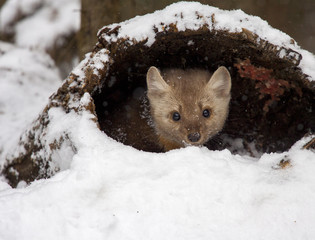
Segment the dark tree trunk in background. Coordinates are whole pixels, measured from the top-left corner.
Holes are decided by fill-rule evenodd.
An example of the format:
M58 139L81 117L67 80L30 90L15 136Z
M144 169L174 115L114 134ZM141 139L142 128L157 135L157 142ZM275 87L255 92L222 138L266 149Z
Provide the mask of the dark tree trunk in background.
M91 51L95 44L96 40L96 34L98 30L101 26L110 23L113 19L115 22L117 11L117 1L111 1L89 0L81 0L81 27L80 31L78 35L78 43L80 59L82 59L86 53Z
M109 24L113 23L117 23L131 18L137 15L142 15L147 13L152 12L157 9L161 9L171 3L176 1L166 0L161 0L157 1L151 0L81 0L81 27L80 32L78 38L80 59L83 59L85 54L92 51L97 39L96 35L98 30L102 27Z
M0 0L0 9L2 7L6 0Z

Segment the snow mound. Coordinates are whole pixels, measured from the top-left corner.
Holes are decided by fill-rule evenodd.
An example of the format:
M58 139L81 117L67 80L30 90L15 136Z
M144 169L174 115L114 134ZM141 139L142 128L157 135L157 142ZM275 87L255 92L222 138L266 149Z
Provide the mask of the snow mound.
M83 114L79 121L74 113L68 114L67 126L63 126L61 116L66 117L59 108L50 113L60 120L59 124L48 131L69 128L76 129L74 138L80 150L74 155L69 169L58 173L50 179L36 181L26 188L21 184L19 189L12 189L3 182L0 186L0 239L117 239L162 239L254 239L258 236L262 239L311 239L315 237L315 231L311 224L315 214L313 198L315 197L314 152L300 149L307 139L299 142L288 152L279 154L265 154L259 159L233 155L228 151L210 151L205 148L190 147L161 154L142 152L113 141L101 133L88 114ZM278 169L278 161L285 158L291 160L291 167L284 169Z

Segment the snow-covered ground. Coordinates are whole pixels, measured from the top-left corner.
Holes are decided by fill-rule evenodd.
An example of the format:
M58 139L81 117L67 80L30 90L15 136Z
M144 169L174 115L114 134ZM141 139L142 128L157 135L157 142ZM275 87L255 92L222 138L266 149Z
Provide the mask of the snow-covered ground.
M50 179L37 181L26 188L12 189L3 182L0 186L0 239L154 239L276 239L313 239L315 235L314 221L315 213L314 201L315 197L314 153L300 149L302 142L296 144L289 153L264 155L259 159L232 155L229 151L210 151L205 148L191 147L162 154L141 152L113 141L103 134L88 120L90 116L86 115L77 127L81 127L76 138L80 151L73 157L70 168L59 173ZM276 169L279 162L286 154L292 161L292 167L284 170ZM55 112L56 117L60 116Z
M288 152L263 155L259 158L233 155L227 150L221 151L211 151L205 148L190 147L161 154L142 152L116 142L108 137L97 128L96 123L90 120L92 115L85 113L80 118L74 113L64 114L58 109L51 109L49 113L55 120L48 130L48 135L62 129L68 129L72 134L79 151L75 155L67 154L59 157L63 167L53 178L36 181L27 187L22 182L17 189L13 189L0 177L0 240L27 239L76 239L208 239L276 239L315 239L315 152L300 149L309 139L298 141ZM14 44L0 43L0 167L6 153L15 143L21 134L47 103L49 95L57 89L61 82L58 71L53 62L40 46L22 46L18 41ZM291 167L279 169L278 164L282 159L290 159ZM0 14L0 20L6 14L3 9Z
M57 89L61 82L58 70L54 65L53 61L46 53L39 50L32 50L28 48L22 48L8 43L0 42L0 129L0 159L6 154L6 150L16 143L21 133L36 117L47 103L49 96ZM0 165L4 162L1 160Z

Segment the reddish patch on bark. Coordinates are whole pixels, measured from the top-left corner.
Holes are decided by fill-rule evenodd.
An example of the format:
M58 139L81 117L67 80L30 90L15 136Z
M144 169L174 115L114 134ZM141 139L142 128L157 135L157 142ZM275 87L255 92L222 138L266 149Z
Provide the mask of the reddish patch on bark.
M240 77L250 79L255 81L255 88L260 92L259 99L262 99L269 95L269 99L266 100L264 105L263 110L265 114L269 111L269 107L276 101L280 101L280 96L282 96L286 90L293 88L297 91L298 95L302 96L302 92L301 89L292 84L285 80L281 79L277 79L274 77L273 70L262 67L257 67L251 64L250 60L246 58L246 60L235 63L234 66L237 67Z

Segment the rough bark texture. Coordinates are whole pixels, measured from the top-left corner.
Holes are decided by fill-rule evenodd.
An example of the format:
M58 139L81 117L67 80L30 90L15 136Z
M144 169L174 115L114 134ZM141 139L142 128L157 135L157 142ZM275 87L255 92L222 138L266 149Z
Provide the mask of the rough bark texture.
M105 36L115 37L120 29L119 24L115 29L105 28L99 34L98 43L91 54L80 65L84 76L77 76L72 72L58 91L51 98L46 108L34 123L32 128L21 137L20 146L24 150L7 157L7 165L3 172L13 187L21 180L29 182L35 179L51 176L54 172L48 167L53 152L58 150L63 141L67 141L71 144L71 138L64 133L49 142L45 141L45 130L50 122L48 110L59 106L66 112L74 111L78 114L83 111L87 111L93 114L101 129L114 138L118 138L111 130L120 124L116 117L117 109L122 109L131 104L132 94L139 88L145 88L145 75L149 67L153 65L161 68L166 67L198 67L213 70L222 65L228 67L232 76L232 95L230 115L223 132L217 138L216 142L221 143L220 139L224 134L234 138L242 138L245 150L248 143L253 142L260 151L285 151L295 142L308 133L314 133L315 129L314 113L310 110L314 109L314 81L310 82L298 66L302 56L291 49L280 48L263 40L257 41L258 36L246 29L239 33L233 33L221 30L211 30L205 25L197 30L178 31L175 23L165 27L163 32L156 32L156 40L149 48L146 44L146 40L138 42L133 39L120 38L116 41L106 41ZM135 124L125 123L133 127L122 128L127 138L138 140L134 145L132 141L126 143L146 151L160 151L158 146ZM104 67L95 71L94 63L107 53L109 61L103 63ZM90 104L86 106L78 104L85 92L89 93L93 98ZM221 149L227 147L233 149L230 143L215 144L211 140L206 147ZM76 146L73 145L73 151L76 152ZM216 22L214 14L212 21ZM193 41L193 45L187 43Z

